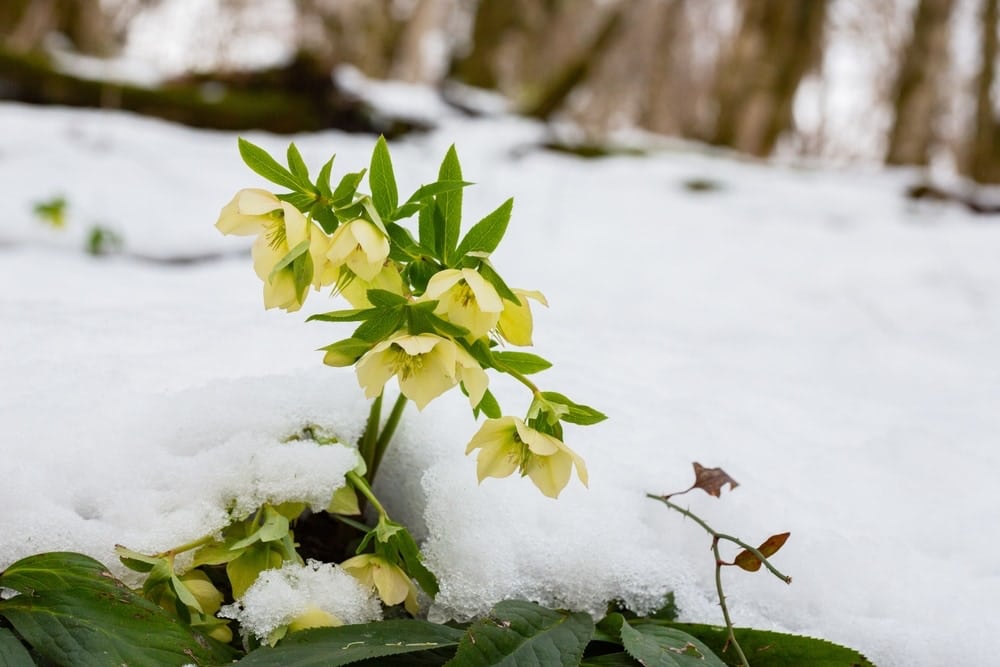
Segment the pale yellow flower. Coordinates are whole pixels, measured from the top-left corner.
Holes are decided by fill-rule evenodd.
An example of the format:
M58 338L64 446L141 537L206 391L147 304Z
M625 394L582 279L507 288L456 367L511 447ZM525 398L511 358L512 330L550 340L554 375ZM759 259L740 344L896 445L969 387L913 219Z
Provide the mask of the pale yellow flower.
M452 340L433 334L412 335L404 333L397 333L388 339L377 344L358 361L356 368L359 383L364 389L367 398L374 398L381 394L385 384L391 377L396 376L401 392L422 410L429 402L460 382L464 383L473 407L479 404L488 386L488 377L478 362Z
M359 580L362 585L376 590L379 597L386 605L390 606L402 603L408 612L415 615L419 610L417 602L417 590L412 580L400 567L381 557L371 554L362 554L351 558L340 564L341 568Z
M477 459L477 475L480 482L489 477L505 478L517 470L528 476L545 496L556 498L568 482L574 467L581 482L586 486L588 482L588 474L584 460L557 438L530 428L520 419L509 416L487 420L469 443L465 454L469 454L476 449L480 449Z
M484 336L496 326L504 307L503 303L495 288L476 271L471 268L442 270L431 276L422 299L439 301L434 312L445 317L449 322L469 330L469 337L475 339Z
M371 222L360 218L341 224L333 233L327 256L333 268L345 266L364 281L373 281L382 269L389 254L389 240L382 231Z
M255 273L263 282L263 295L266 308L282 308L290 312L298 310L306 297L296 289L293 267L288 266L275 273L274 269L289 252L304 241L309 241L308 251L312 264L312 273L307 279L316 288L331 282L326 256L331 241L317 226L307 220L298 209L269 192L259 189L243 189L221 211L216 227L224 234L259 236L251 247Z
M528 300L532 299L546 306L549 304L542 293L538 291L529 291L518 289L512 289L521 301L520 305L504 300L503 305L503 310L500 314L497 329L500 335L509 343L520 346L532 346L533 319Z
M371 308L372 304L367 297L367 291L371 289L380 289L404 296L407 292L400 274L392 262L386 262L381 270L370 280L366 280L359 277L355 277L344 284L339 290L340 294L355 308L360 309Z
M343 625L343 621L339 618L315 605L310 605L307 609L295 617L288 625L288 632L294 632L313 628L326 627L338 627Z

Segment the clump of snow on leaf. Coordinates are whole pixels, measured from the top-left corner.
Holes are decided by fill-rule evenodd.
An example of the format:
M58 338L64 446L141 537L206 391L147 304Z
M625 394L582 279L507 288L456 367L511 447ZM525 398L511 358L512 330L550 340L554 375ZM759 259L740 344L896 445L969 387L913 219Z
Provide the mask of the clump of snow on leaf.
M335 565L309 560L305 566L287 562L282 568L264 571L238 602L221 608L218 616L237 620L245 631L263 640L276 629L289 624L298 616L311 608L316 607L334 616L345 624L358 624L382 619L381 606L371 590L363 586L353 577Z

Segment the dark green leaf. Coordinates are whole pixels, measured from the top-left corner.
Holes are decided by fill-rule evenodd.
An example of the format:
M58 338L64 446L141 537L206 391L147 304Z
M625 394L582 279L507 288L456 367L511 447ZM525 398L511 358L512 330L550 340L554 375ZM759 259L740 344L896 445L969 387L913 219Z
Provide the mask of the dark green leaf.
M294 143L290 143L287 152L287 159L289 167L293 176L301 182L306 183L310 183L308 168Z
M473 226L465 236L455 252L455 257L459 259L469 252L476 251L490 253L496 248L505 233L512 213L513 198L507 200L496 209Z
M375 314L358 327L353 333L351 337L373 342L378 342L397 331L403 323L404 315L401 308L381 308L375 310Z
M561 417L562 421L580 425L590 425L598 423L607 419L606 415L595 409L585 405L575 403L566 396L556 392L547 391L542 393L543 397L550 402L560 404L565 406L569 409L568 413Z
M746 628L735 628L735 636L753 667L800 667L806 665L810 667L874 667L873 663L857 651L821 639ZM700 624L666 623L650 621L657 624L677 629L697 638L724 660L725 665L739 665L734 649L723 650L727 643L727 632L724 627ZM640 627L639 621L633 621L634 627Z
M475 360L479 362L482 367L487 368L494 368L493 353L489 345L484 339L479 339L471 343L464 343L465 348Z
M306 321L328 321L333 322L362 321L366 320L376 315L377 311L373 308L365 309L353 309L333 311L327 313L317 314L308 317Z
M275 648L263 648L249 654L238 663L247 667L336 667L367 659L432 650L456 646L464 632L447 626L414 619L401 620L390 620L366 624L314 629L291 634Z
M261 572L268 569L280 568L284 562L280 546L273 542L257 542L248 547L235 559L227 563L226 572L232 586L233 597L239 598L243 596L246 591L256 580Z
M540 356L530 353L514 351L493 352L493 357L496 362L496 367L502 371L505 367L526 375L536 373L550 368L552 364Z
M339 208L351 203L359 185L367 170L363 169L361 171L352 173L345 174L332 194L332 206Z
M435 196L436 208L441 213L444 223L444 236L442 246L442 257L447 263L457 246L460 233L463 195L461 189L440 193ZM462 181L462 172L455 146L451 145L439 169L439 181ZM440 244L442 239L437 239Z
M383 220L391 220L391 215L398 205L398 193L390 155L384 136L380 136L373 150L369 174L369 182L371 186L372 196L377 210Z
M297 192L307 192L312 188L308 182L303 184L290 172L268 154L265 150L240 137L238 141L240 154L247 166L255 172L271 182L278 184Z
M65 552L52 552L29 557L16 562L0 575L0 586L14 590L21 594L0 602L0 612L39 655L54 663L76 667L105 667L109 665L179 665L193 663L199 665L220 665L236 658L235 651L182 624L159 607L133 593L126 585L116 579L98 562L84 555Z
M371 304L376 307L390 307L404 305L408 302L406 298L402 296L386 290L378 289L369 289L366 293L368 299Z
M516 294L512 291L502 279L489 262L484 260L480 265L479 270L480 275L495 288L500 297L516 304L520 304L520 301Z
M334 212L323 202L317 201L309 211L315 221L316 220L327 234L332 234L339 225L339 220Z
M638 624L634 627L623 619L620 631L621 639L626 652L646 667L727 667L703 642L680 630L655 624Z
M433 275L438 272L440 268L437 263L426 258L421 258L411 262L406 266L405 277L413 287L417 294L422 293L426 288L428 282Z
M461 189L472 184L464 181L455 181L449 180L443 181L439 181L422 186L415 191L407 201L407 202L394 211L391 217L395 220L406 218L411 216L427 203L432 201L435 195Z
M593 621L588 614L550 610L530 602L513 600L498 603L487 617L471 625L462 639L455 657L448 665L455 667L484 667L496 665L511 667L522 665L540 665L556 667L574 667L579 664L594 629Z
M332 156L323 166L320 171L316 182L316 186L322 197L332 202L333 198L333 194L330 183L330 179L335 156Z
M586 658L580 664L581 667L643 667L640 663L634 660L625 652L619 652Z
M13 633L9 629L0 627L0 665L7 667L35 667L35 663L27 650Z

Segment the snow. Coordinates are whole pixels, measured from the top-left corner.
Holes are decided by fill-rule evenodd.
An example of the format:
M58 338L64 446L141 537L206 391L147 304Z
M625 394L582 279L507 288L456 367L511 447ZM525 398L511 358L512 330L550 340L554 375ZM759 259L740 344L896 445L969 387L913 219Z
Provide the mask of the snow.
M683 150L591 161L534 150L545 129L507 115L472 120L454 115L438 129L391 145L403 196L434 177L445 149L456 142L467 179L467 225L515 195L514 220L494 262L511 286L544 291L552 308L536 308L535 350L555 363L537 382L608 413L610 420L595 427L567 427L566 439L591 468L589 490L574 479L556 502L517 477L475 483L475 460L462 452L477 427L457 390L419 412L409 406L376 488L394 518L413 526L442 585L430 618L468 618L502 598L520 596L597 613L611 597L647 609L673 590L685 620L719 623L709 539L696 525L644 496L689 487L692 461L725 468L741 485L718 500L694 491L681 501L717 528L755 543L784 530L793 534L774 564L795 579L788 587L766 573L723 572L736 623L820 636L858 648L880 665L989 664L989 647L971 638L1000 635L1000 574L991 527L999 514L1000 427L1000 224L950 205L909 203L901 194L911 174L876 170L832 171L771 167ZM113 544L158 551L221 528L231 502L249 504L284 493L317 505L354 461L343 448L282 441L307 423L321 424L349 443L359 435L368 409L350 369L323 368L317 348L348 335L349 326L303 322L308 314L339 306L315 293L301 313L264 312L243 239L219 237L211 224L238 188L263 184L239 162L234 135L191 130L122 114L0 104L0 173L6 213L0 227L0 425L5 463L0 498L0 567L39 550L68 549L86 552L124 574L113 557ZM314 170L336 151L335 173L367 165L373 138L329 132L293 137ZM80 251L85 228L96 221L120 231L132 256L93 259ZM31 217L32 204L60 193L68 199L68 229L63 233L42 226ZM528 397L505 377L491 377L491 387L508 414L523 414ZM154 259L224 252L218 261L177 266ZM280 154L288 139L249 132L248 138ZM696 178L717 188L696 193L683 185Z
M382 619L381 606L371 590L363 587L357 579L335 565L310 560L304 565L287 563L279 569L265 571L245 593L239 602L223 607L220 616L238 620L243 630L263 641L276 629L289 624L312 608L317 608L333 616L344 624L364 623Z

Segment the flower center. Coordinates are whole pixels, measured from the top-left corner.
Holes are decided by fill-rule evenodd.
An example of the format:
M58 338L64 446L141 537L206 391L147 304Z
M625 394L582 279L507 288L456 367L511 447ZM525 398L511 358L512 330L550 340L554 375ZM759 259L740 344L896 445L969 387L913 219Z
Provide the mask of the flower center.
M391 366L394 373L402 380L407 379L417 374L422 370L424 363L423 355L421 354L411 356L402 348L394 343L396 355L392 362Z
M476 307L477 303L475 295L472 288L464 281L458 285L455 300L457 302L464 308L468 307L472 305Z
M265 233L267 238L269 247L276 251L280 249L280 246L286 242L286 231L283 216L283 211L272 212L272 215L276 214L275 219L270 225Z

